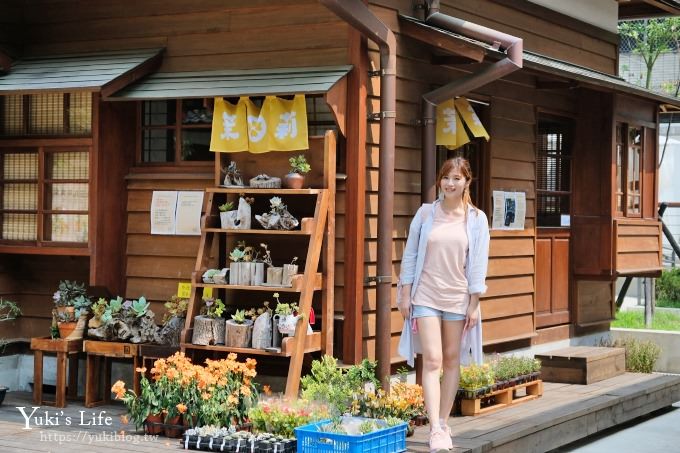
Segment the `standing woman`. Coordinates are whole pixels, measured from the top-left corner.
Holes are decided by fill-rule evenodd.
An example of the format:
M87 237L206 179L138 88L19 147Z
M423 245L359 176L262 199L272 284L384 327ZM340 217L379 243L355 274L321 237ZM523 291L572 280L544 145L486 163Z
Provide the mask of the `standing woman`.
M398 307L405 320L399 351L411 365L417 348L415 341L417 331L423 358L423 372L422 376L425 404L430 424L430 449L435 451L452 449L451 431L446 422L451 412L459 382L461 354L468 355L471 347L474 361L481 362L481 326L479 298L486 290L485 282L488 262L489 234L486 214L472 205L469 188L472 178L469 162L460 156L445 161L439 172L437 183L440 193L438 200L431 204L422 204L411 223L407 242L403 255L398 293ZM440 384L440 371L443 367L443 377Z

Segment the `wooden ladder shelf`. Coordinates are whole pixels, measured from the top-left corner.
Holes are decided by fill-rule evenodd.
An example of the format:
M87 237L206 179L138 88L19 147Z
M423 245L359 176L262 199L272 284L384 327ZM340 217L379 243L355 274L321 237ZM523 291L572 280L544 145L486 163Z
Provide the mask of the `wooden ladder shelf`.
M334 241L335 157L335 135L329 131L324 137L310 138L310 150L304 153L314 169L314 163L310 158L321 156L321 150L312 148L323 148L323 162L318 165L324 169L321 179L325 188L299 189L288 189L232 188L212 187L206 189L206 214L202 220L201 236L195 270L192 275L192 285L185 327L182 333L181 350L192 354L196 351L211 351L216 355L232 352L248 356L286 357L290 359L285 393L288 398L296 398L298 394L304 354L319 351L325 354L332 354ZM229 347L222 345L196 345L191 343L194 317L200 313L204 288L227 291L232 295L234 290L292 293L299 293L299 310L303 315L297 325L294 336L283 339L280 352L262 349ZM226 262L220 262L218 266L210 266L215 260L212 256L216 245L223 246L227 238L239 238L252 237L261 242L267 238L287 239L288 235L291 239L308 237L303 275L296 275L292 287L254 286L203 283L202 274L211 267L225 267ZM239 193L248 196L280 196L287 200L302 196L306 200L314 200L314 213L312 218L306 217L301 219L300 230L285 231L277 230L250 229L244 230L220 228L218 206L228 197L238 197ZM321 291L321 312L317 316L321 321L321 330L308 334L309 316L315 291ZM285 158L285 163L290 153L267 153L265 158L270 161ZM252 156L244 156L245 165L252 164ZM219 174L220 163L216 162L216 174ZM224 303L230 306L229 295ZM232 154L229 160L236 160Z

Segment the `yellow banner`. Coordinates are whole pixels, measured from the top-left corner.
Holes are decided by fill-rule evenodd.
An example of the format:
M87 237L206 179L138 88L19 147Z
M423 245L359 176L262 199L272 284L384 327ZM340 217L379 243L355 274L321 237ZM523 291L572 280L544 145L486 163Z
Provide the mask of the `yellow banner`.
M248 150L248 131L246 119L246 107L245 98L241 98L235 106L221 98L215 98L214 103L214 108L210 147L210 151L221 152L239 152Z
M263 103L262 108L260 108L249 99L245 99L247 110L247 116L248 134L249 146L248 150L252 153L263 153L270 150L269 144L270 132L268 125L269 111L269 103L267 102L268 96Z
M470 103L464 98L459 98L455 100L455 106L465 122L467 127L475 137L483 137L488 141L490 137Z
M268 104L269 109L268 116L268 123L271 128L269 140L270 150L283 151L305 150L309 148L308 141L307 119L305 98L304 95L296 95L293 100L287 100L274 97L267 97L264 102Z
M470 141L468 136L464 129L462 122L456 111L454 99L438 104L436 114L436 145L440 145L445 146L450 149L454 149L463 145Z

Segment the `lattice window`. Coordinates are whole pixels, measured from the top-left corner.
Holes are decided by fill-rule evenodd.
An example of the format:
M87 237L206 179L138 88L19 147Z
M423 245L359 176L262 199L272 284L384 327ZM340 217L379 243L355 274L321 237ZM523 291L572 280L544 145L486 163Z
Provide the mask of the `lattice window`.
M616 168L616 202L617 214L629 217L641 217L642 171L642 162L644 138L644 128L622 123L617 123Z
M555 118L541 118L538 125L537 149L537 227L558 227L568 225L566 216L570 216L571 192L571 147L572 139L570 123L566 120Z
M89 180L89 150L66 148L40 148L27 150L0 152L0 162L2 169L0 183L1 200L0 213L2 228L0 238L5 241L29 241L35 244L43 242L64 242L78 244L86 244L88 240ZM39 162L44 162L42 169Z
M54 93L23 95L14 95L0 96L0 136L16 137L29 136L61 136L65 135L86 136L91 133L92 113L92 94L88 92L77 93Z

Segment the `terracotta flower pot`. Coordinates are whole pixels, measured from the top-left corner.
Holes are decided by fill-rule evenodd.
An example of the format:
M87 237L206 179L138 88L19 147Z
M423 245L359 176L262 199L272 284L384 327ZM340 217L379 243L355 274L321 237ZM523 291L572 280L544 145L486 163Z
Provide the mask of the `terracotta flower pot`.
M181 437L184 431L184 427L182 423L181 416L179 415L174 417L167 419L163 427L165 436L171 438L177 438Z
M162 414L150 414L146 419L144 423L145 433L154 435L159 434L163 431L163 418Z
M304 184L304 176L300 174L296 173L288 173L284 178L284 187L292 189L301 189Z
M76 322L59 322L58 324L58 328L60 336L60 338L64 339L66 338L75 330L78 323Z

